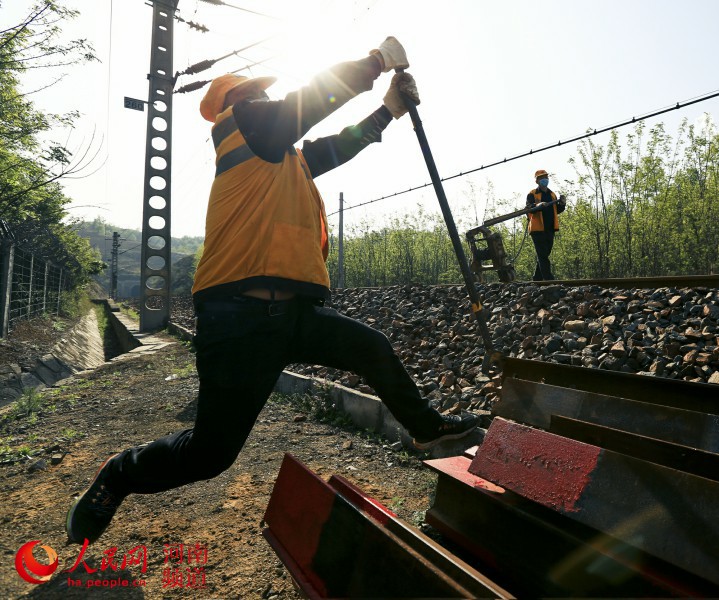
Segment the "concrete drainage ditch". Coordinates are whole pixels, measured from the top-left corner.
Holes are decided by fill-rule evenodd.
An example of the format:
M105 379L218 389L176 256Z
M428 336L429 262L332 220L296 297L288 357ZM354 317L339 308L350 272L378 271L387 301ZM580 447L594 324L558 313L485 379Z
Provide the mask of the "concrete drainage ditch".
M100 333L96 311L89 310L70 331L45 354L36 359L34 366L28 370L23 369L17 364L8 364L0 365L0 406L7 405L31 390L40 390L54 385L82 372L95 369L111 359L133 350L142 344L133 332L132 320L119 312L119 308L110 301L101 299L92 301L103 308L109 324L104 336Z

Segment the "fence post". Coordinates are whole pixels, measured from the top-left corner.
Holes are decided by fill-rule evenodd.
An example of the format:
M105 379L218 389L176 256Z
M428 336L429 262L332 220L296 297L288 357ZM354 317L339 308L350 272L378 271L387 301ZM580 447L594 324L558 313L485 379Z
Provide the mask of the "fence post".
M14 244L8 240L2 241L3 247L1 270L0 301L0 337L7 337L9 326L9 315L12 287L14 260Z
M60 314L61 293L62 287L62 280L63 270L61 266L60 268L59 279L58 288L57 303L56 312L56 316Z
M42 309L43 315L46 311L47 295L48 280L49 272L49 262L45 260L45 269L43 287L43 298Z
M31 254L30 267L30 271L28 291L27 319L32 317L32 310L33 288L34 262L34 254Z
M341 289L345 288L344 250L343 219L343 205L344 201L343 196L343 192L340 192L339 201L339 231L338 254L338 278L337 287Z

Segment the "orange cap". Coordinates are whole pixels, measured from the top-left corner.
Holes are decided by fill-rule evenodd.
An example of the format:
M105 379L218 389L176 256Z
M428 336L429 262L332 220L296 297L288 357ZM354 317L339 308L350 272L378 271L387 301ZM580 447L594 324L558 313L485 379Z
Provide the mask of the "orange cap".
M541 176L545 176L547 177L549 176L546 170L541 169L537 171L536 171L534 176L535 180L541 177Z
M276 77L266 77L250 78L233 74L226 74L212 80L208 90L205 95L200 104L200 112L203 118L210 122L214 123L217 115L221 112L228 92L238 87L247 88L248 90L257 88L264 90L271 86L276 81Z

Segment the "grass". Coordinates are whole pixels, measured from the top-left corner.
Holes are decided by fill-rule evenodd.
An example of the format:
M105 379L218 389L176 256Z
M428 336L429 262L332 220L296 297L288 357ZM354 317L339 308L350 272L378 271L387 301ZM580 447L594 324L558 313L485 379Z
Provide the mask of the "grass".
M64 438L69 441L78 438L84 437L85 434L81 433L74 429L70 428L64 428L60 433L60 437Z
M137 311L128 305L123 303L120 307L121 312L125 314L135 321L139 321L141 315Z
M37 424L41 413L56 411L56 402L61 391L57 389L47 390L42 393L32 389L26 389L0 420L0 426L7 437L0 438L0 464L20 462L44 452L43 448L36 446L45 440L36 432L29 432L25 434L27 426L33 426ZM86 436L73 428L65 428L59 434L60 439L69 441ZM75 399L71 395L69 401L70 407L75 403ZM63 403L69 400L65 397Z
M109 321L104 307L100 305L93 305L94 310L96 315L100 336L104 341L109 325Z
M59 320L54 320L51 326L54 331L63 332L67 329L67 324L65 321Z
M23 391L22 395L18 398L10 411L8 416L12 416L12 418L18 418L29 417L40 411L44 403L44 397L34 389L28 388Z
M289 404L318 422L326 423L338 427L353 427L354 425L350 416L343 412L337 409L331 397L330 392L333 386L317 386L315 394L281 394L273 393L270 397L270 401Z

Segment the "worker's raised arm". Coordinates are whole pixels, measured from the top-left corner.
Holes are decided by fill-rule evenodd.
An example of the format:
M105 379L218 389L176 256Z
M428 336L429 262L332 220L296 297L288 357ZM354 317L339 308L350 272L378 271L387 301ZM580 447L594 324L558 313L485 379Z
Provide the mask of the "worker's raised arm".
M397 119L406 114L407 110L402 94L407 95L416 105L420 102L416 84L413 78L408 72L394 74L389 89L385 95L383 105L358 124L343 129L339 134L305 142L302 150L312 176L316 177L348 161L370 144L381 141L381 134L393 117Z
M381 141L381 133L392 119L392 115L386 107L382 106L358 124L344 128L339 134L304 142L302 152L313 178L318 176L346 162L355 156L364 148L372 143Z
M338 64L327 71L313 78L308 85L288 94L282 101L247 101L236 104L233 110L238 126L252 150L262 158L271 162L280 162L288 146L292 146L308 132L311 128L359 93L372 89L374 80L381 74L380 61L372 55L362 60Z
M368 56L360 60L340 63L314 77L308 85L288 94L282 101L243 101L234 105L233 112L239 128L253 152L268 162L280 162L288 146L292 146L314 126L358 94L372 89L374 82L382 72L399 65L407 65L406 56L402 47L396 39L390 37Z

